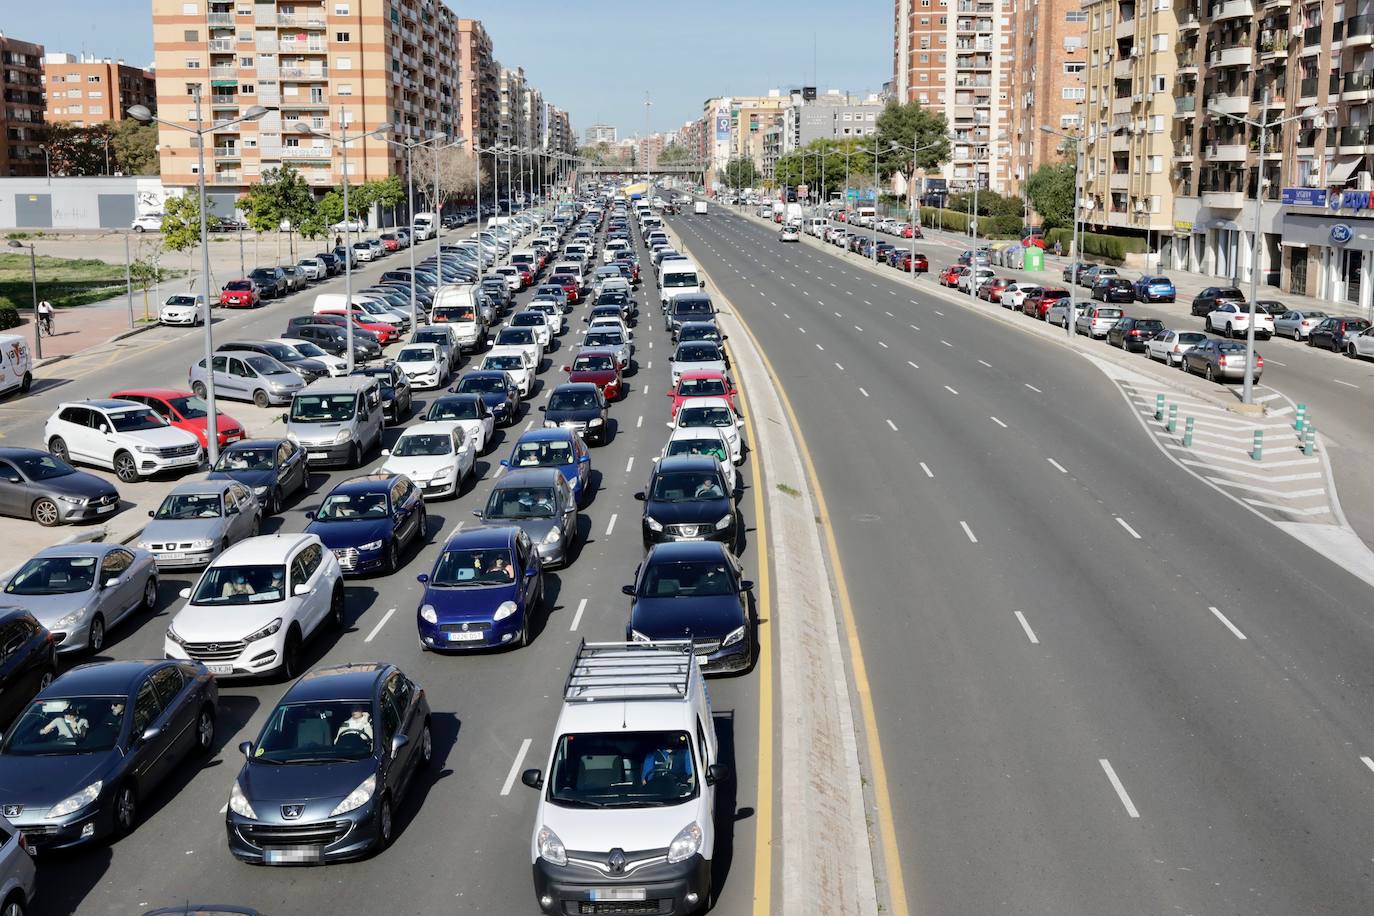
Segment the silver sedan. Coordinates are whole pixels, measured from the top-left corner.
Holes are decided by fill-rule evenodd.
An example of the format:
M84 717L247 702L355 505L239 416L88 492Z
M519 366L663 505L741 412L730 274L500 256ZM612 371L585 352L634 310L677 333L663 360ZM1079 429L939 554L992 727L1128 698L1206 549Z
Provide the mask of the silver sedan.
M1324 319L1329 316L1326 312L1318 310L1301 310L1293 309L1274 317L1274 332L1276 336L1288 336L1295 340L1305 340L1313 329Z
M148 512L151 519L140 536L138 547L152 553L159 568L204 567L227 546L244 538L258 536L263 508L253 490L244 484L231 479L180 482L165 498L157 510Z
M5 600L26 607L52 634L60 653L88 650L95 654L104 648L107 629L138 610L153 611L157 598L157 567L150 552L117 544L80 543L55 546L42 551L27 561L5 585Z
M1182 366L1183 354L1193 347L1207 339L1206 335L1201 332L1166 330L1147 341L1145 352L1147 358L1164 362L1170 366Z

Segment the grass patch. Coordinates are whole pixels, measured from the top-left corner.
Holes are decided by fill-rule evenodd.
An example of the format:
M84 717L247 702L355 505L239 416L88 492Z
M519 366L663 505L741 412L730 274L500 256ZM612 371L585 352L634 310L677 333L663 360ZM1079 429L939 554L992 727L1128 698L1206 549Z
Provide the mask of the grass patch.
M93 259L71 259L40 255L36 260L39 299L47 299L58 309L82 305L121 294L125 288L125 267ZM0 257L0 309L9 306L25 309L33 307L30 258L27 253L2 253ZM180 276L182 271L170 271L171 276Z
M800 491L786 484L780 483L776 485L776 489L786 495L797 497L801 495Z

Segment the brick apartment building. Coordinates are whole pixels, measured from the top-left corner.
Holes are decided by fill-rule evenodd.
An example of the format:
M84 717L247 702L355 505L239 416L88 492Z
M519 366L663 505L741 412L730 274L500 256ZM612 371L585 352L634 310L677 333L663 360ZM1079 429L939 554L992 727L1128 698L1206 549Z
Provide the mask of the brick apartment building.
M0 110L0 176L41 176L45 174L44 152L37 144L36 130L43 125L45 104L42 81L44 46L11 38L0 32L0 75L4 88L4 106Z
M43 78L47 105L44 117L48 123L58 123L81 127L125 119L127 109L136 104L157 111L156 88L153 74L145 69L128 65L122 60L100 59L63 53L49 53L44 57Z

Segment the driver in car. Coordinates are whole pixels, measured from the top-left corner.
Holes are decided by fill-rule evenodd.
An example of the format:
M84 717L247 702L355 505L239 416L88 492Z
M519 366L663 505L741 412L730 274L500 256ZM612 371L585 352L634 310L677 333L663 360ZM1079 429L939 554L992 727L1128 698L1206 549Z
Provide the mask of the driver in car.
M335 743L346 734L352 734L364 737L370 744L373 738L372 722L370 713L366 707L361 705L355 705L348 719L341 725L336 734Z
M702 499L713 499L718 498L722 495L717 482L712 478L704 476L698 485L695 492L695 497Z

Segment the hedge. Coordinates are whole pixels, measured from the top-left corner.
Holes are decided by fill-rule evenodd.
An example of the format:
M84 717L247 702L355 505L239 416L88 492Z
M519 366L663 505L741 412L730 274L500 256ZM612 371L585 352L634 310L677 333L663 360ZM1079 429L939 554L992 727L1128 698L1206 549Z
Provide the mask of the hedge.
M1147 240L1141 237L1108 235L1095 233L1080 232L1083 255L1093 255L1119 264L1124 262L1127 253L1143 253L1147 251ZM1049 248L1053 248L1055 242L1059 240L1065 253L1071 250L1072 228L1057 228L1049 230L1046 236L1046 241Z
M14 305L6 303L0 303L0 330L4 330L14 328L20 326L20 318L18 310Z
M979 237L991 239L1019 239L1022 221L1019 216L996 216L984 215L979 218ZM939 226L948 230L968 232L968 214L957 210L922 207L920 211L922 226Z

